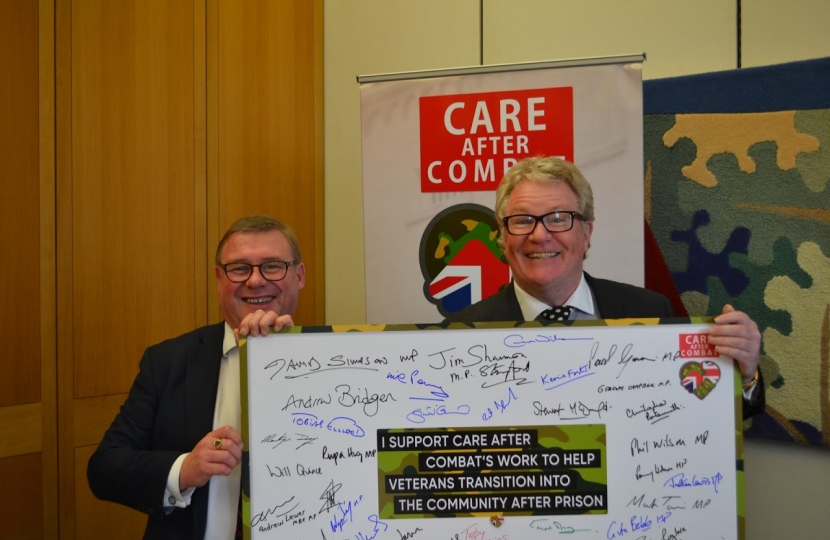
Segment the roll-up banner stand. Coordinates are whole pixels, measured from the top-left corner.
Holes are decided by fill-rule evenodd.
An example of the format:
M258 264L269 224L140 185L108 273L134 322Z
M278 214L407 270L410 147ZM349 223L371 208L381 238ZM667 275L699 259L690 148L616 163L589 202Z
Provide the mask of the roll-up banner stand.
M497 226L494 216L495 191L506 170L522 158L541 155L561 157L577 164L594 188L596 220L585 269L592 275L642 286L644 281L642 64L645 54L634 55L360 76L367 323L436 323L448 315L497 292L512 276L497 244Z

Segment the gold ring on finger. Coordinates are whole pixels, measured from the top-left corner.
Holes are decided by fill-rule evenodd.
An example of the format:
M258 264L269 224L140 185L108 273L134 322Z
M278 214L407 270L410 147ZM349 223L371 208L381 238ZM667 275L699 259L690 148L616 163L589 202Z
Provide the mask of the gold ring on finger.
M221 449L222 445L222 440L218 438L214 440L213 444L216 450L217 449Z

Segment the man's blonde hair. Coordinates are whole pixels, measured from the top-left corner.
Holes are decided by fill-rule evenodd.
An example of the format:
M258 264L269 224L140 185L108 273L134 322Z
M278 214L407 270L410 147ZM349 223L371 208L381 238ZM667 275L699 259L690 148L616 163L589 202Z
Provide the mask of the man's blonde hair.
M510 196L518 184L524 179L535 182L556 184L565 182L575 194L579 208L579 212L583 215L582 226L584 230L588 222L594 221L594 205L592 188L579 169L572 163L555 157L532 157L520 161L510 168L501 181L496 194L495 216L500 228L499 241L499 247L504 248L504 230L503 221Z

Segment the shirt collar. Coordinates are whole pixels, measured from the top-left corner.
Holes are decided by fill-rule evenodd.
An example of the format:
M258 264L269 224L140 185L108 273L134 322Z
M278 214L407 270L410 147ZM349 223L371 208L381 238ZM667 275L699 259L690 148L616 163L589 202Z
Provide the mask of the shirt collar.
M223 342L223 356L227 357L230 352L237 347L234 335L233 330L226 321L225 323L224 335Z
M586 281L583 273L579 284L576 289L563 305L568 305L575 309L588 315L593 316L595 311L593 297L591 290ZM514 287L519 304L525 321L533 321L542 311L555 306L550 306L534 297L522 289L518 284L514 282Z

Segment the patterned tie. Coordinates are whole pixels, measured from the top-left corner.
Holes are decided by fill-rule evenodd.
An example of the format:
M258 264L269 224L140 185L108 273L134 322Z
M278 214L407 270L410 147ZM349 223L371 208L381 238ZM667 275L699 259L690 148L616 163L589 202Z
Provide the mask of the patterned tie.
M536 319L543 322L552 321L560 322L568 320L569 317L573 308L570 306L561 306L544 310Z

